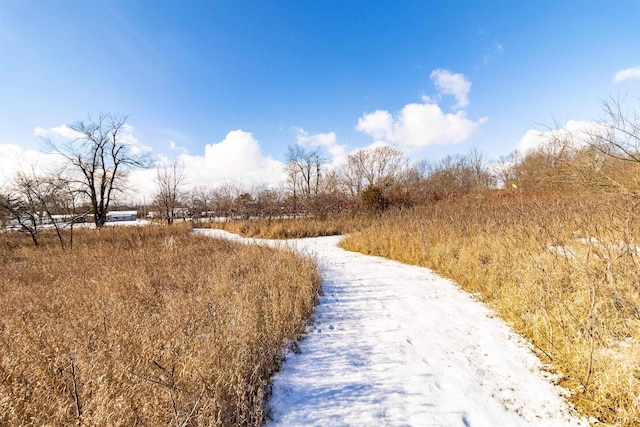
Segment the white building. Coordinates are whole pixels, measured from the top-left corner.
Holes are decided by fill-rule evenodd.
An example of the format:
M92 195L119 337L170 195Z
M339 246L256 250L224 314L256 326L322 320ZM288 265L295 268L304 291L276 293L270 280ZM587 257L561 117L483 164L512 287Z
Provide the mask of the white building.
M107 221L109 222L132 221L136 221L137 217L137 211L111 211L107 213Z

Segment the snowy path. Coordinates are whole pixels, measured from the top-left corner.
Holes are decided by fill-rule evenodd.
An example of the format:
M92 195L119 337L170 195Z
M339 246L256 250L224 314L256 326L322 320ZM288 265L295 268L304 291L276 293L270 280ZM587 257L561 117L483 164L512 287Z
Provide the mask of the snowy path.
M322 270L324 294L321 298L308 334L300 344L298 353L290 354L274 381L271 405L274 426L567 426L588 425L587 421L570 416L560 388L553 385L540 370L540 362L524 342L482 304L474 300L454 284L427 269L346 251L336 247L340 236L273 243L292 245L298 249L318 256ZM224 232L206 230L212 234L243 240Z

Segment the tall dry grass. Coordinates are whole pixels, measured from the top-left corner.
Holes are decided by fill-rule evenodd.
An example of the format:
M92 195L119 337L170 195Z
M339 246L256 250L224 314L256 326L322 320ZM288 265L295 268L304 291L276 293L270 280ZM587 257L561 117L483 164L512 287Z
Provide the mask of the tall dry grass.
M412 211L389 215L364 232L349 236L341 243L344 248L428 267L452 279L487 303L502 317L533 342L542 360L558 375L560 383L574 392L571 398L581 412L607 423L619 425L640 425L640 202L617 195L584 194L570 197L549 196L504 198L484 197L441 202Z
M83 425L128 426L134 425L219 426L261 425L266 419L263 403L271 376L278 368L285 345L300 336L317 300L320 280L314 262L289 253L255 246L246 246L192 234L188 227L115 228L76 231L73 251L60 250L52 236L43 236L41 248L34 248L18 233L0 233L0 425Z
M302 238L335 235L346 233L361 229L371 224L371 216L345 215L331 216L321 219L311 217L293 218L260 218L248 220L239 220L205 223L202 227L222 229L243 236L270 239L279 239Z

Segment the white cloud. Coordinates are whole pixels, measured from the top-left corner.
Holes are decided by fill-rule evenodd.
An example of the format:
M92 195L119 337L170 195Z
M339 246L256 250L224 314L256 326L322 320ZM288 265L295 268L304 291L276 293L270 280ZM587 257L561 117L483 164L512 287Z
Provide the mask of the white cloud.
M445 113L435 99L426 95L422 95L422 103L411 103L404 106L400 112L395 115L386 110L380 110L370 113L366 113L358 119L356 129L369 135L379 142L394 145L409 154L420 150L431 145L459 143L470 137L488 118L484 117L476 121L468 119L466 113L462 108L469 105L468 95L471 88L471 84L462 73L455 73L442 69L434 69L430 76L438 92L438 98L442 95L453 95L458 103L454 107L457 111L453 113Z
M124 197L125 200L135 204L142 203L146 203L148 204L152 202L154 193L156 192L156 182L155 184L156 173L156 169L138 169L131 171L128 177L128 184L129 190Z
M483 118L476 122L468 119L464 111L445 114L437 104L427 102L422 104L414 103L406 105L395 118L388 111L382 110L364 114L358 121L356 129L365 133L378 140L395 145L407 152L414 152L431 145L457 143L463 141L472 135L487 119Z
M454 108L463 108L469 105L468 95L471 89L471 82L468 81L462 73L451 73L450 71L442 69L437 69L432 71L430 77L433 82L440 93L454 96L457 102Z
M134 135L134 127L130 125L125 123L122 127L119 134L120 136L120 141L124 144L129 145L132 153L135 154L148 153L152 151L152 148L141 143Z
M73 141L71 140L83 139L83 134L74 130L65 124L63 124L47 130L39 126L34 129L33 135L37 137L49 140L50 139L55 141L66 140ZM129 145L132 153L135 154L147 153L152 151L152 148L141 143L134 135L134 127L125 123L120 130L119 135L120 142L124 144Z
M253 184L266 185L272 187L276 187L285 179L284 164L263 154L258 142L251 133L240 130L235 130L228 133L222 141L205 145L204 155L189 154L185 151L177 157L184 163L185 172L188 178L187 188L202 186L214 187L223 183L233 183L249 189ZM130 173L129 180L133 192L137 197L145 199L147 203L151 201L156 189L155 179L156 168L144 170L137 170ZM166 157L160 156L158 164L168 161Z
M72 140L82 138L82 133L76 131L64 124L57 127L52 127L49 133L55 135L68 139Z
M626 80L640 79L640 66L624 69L619 71L615 74L613 79L614 83L619 83Z
M82 137L82 134L72 129L63 123L62 125L49 129L45 129L39 126L34 129L33 135L37 137L48 139L57 137L61 137L65 139L73 140Z
M550 132L542 132L535 129L531 129L526 131L522 138L520 140L517 146L517 150L521 153L526 154L539 148L545 145L549 140Z
M203 185L212 186L224 182L235 182L249 185L258 183L276 187L284 178L284 164L263 154L258 142L251 133L240 130L235 130L228 133L221 142L205 145L204 155L180 154L179 158L183 161L187 174L190 178L190 185L197 186ZM143 180L137 187L153 187ZM144 173L138 172L132 179L138 176L144 177Z
M295 128L297 135L297 143L302 146L317 147L323 147L331 156L331 164L336 166L345 163L347 158L346 145L338 144L335 132L325 133L310 135L302 128Z
M358 121L357 130L364 132L376 139L385 139L393 132L394 124L394 119L388 111L384 110L378 110L372 113L365 113Z
M533 129L526 131L517 146L517 150L521 153L525 155L530 152L544 147L553 148L548 145L554 140L567 142L574 148L585 146L590 135L602 130L604 125L600 123L570 120L562 128L543 131Z
M168 143L169 147L170 150L175 153L182 154L188 154L188 150L183 146L178 145L172 138Z
M224 182L232 182L243 185L264 184L275 187L279 185L285 177L283 163L263 154L258 142L251 133L235 130L228 133L222 141L205 145L203 156L188 154L185 149L170 141L169 145L184 163L190 186L202 185L211 186ZM17 145L9 144L0 144L0 186L16 172L35 165L38 172L54 168L61 165L59 156L31 150L25 150ZM131 197L138 198L146 197L148 202L155 190L155 169L132 171L128 179ZM125 125L122 130L121 137L123 142L129 144L134 152L151 152L151 148L144 145L134 135L133 126ZM71 129L63 125L47 130L39 126L34 131L34 135L46 138L69 138L74 136ZM309 143L325 145L331 152L339 153L341 147L335 143L335 134L321 134L307 137Z
M46 138L48 135L48 131L45 129L39 126L34 129L33 135L37 137Z
M34 150L26 150L15 144L0 144L0 186L7 185L18 171L28 171L33 170L34 172L43 174L60 169L63 164L63 159L58 154L52 153L46 153Z
M206 145L204 159L214 164L220 171L226 175L235 173L240 174L254 171L259 168L266 166L270 159L263 156L258 142L251 133L240 130L235 130L228 133L221 142Z

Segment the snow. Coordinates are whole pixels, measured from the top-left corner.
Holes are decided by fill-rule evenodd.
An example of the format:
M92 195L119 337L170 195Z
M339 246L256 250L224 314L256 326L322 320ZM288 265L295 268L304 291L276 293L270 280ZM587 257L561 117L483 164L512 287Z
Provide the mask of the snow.
M541 364L526 341L516 334L483 304L474 299L449 280L440 277L428 269L346 251L337 247L340 236L293 240L281 242L240 238L220 230L197 230L201 232L240 241L279 246L285 245L318 257L322 272L324 292L305 337L299 344L298 351L288 354L280 372L274 378L272 395L268 405L271 411L271 426L527 426L588 426L587 420L575 416L563 397L567 392L553 384L551 376L543 372Z

